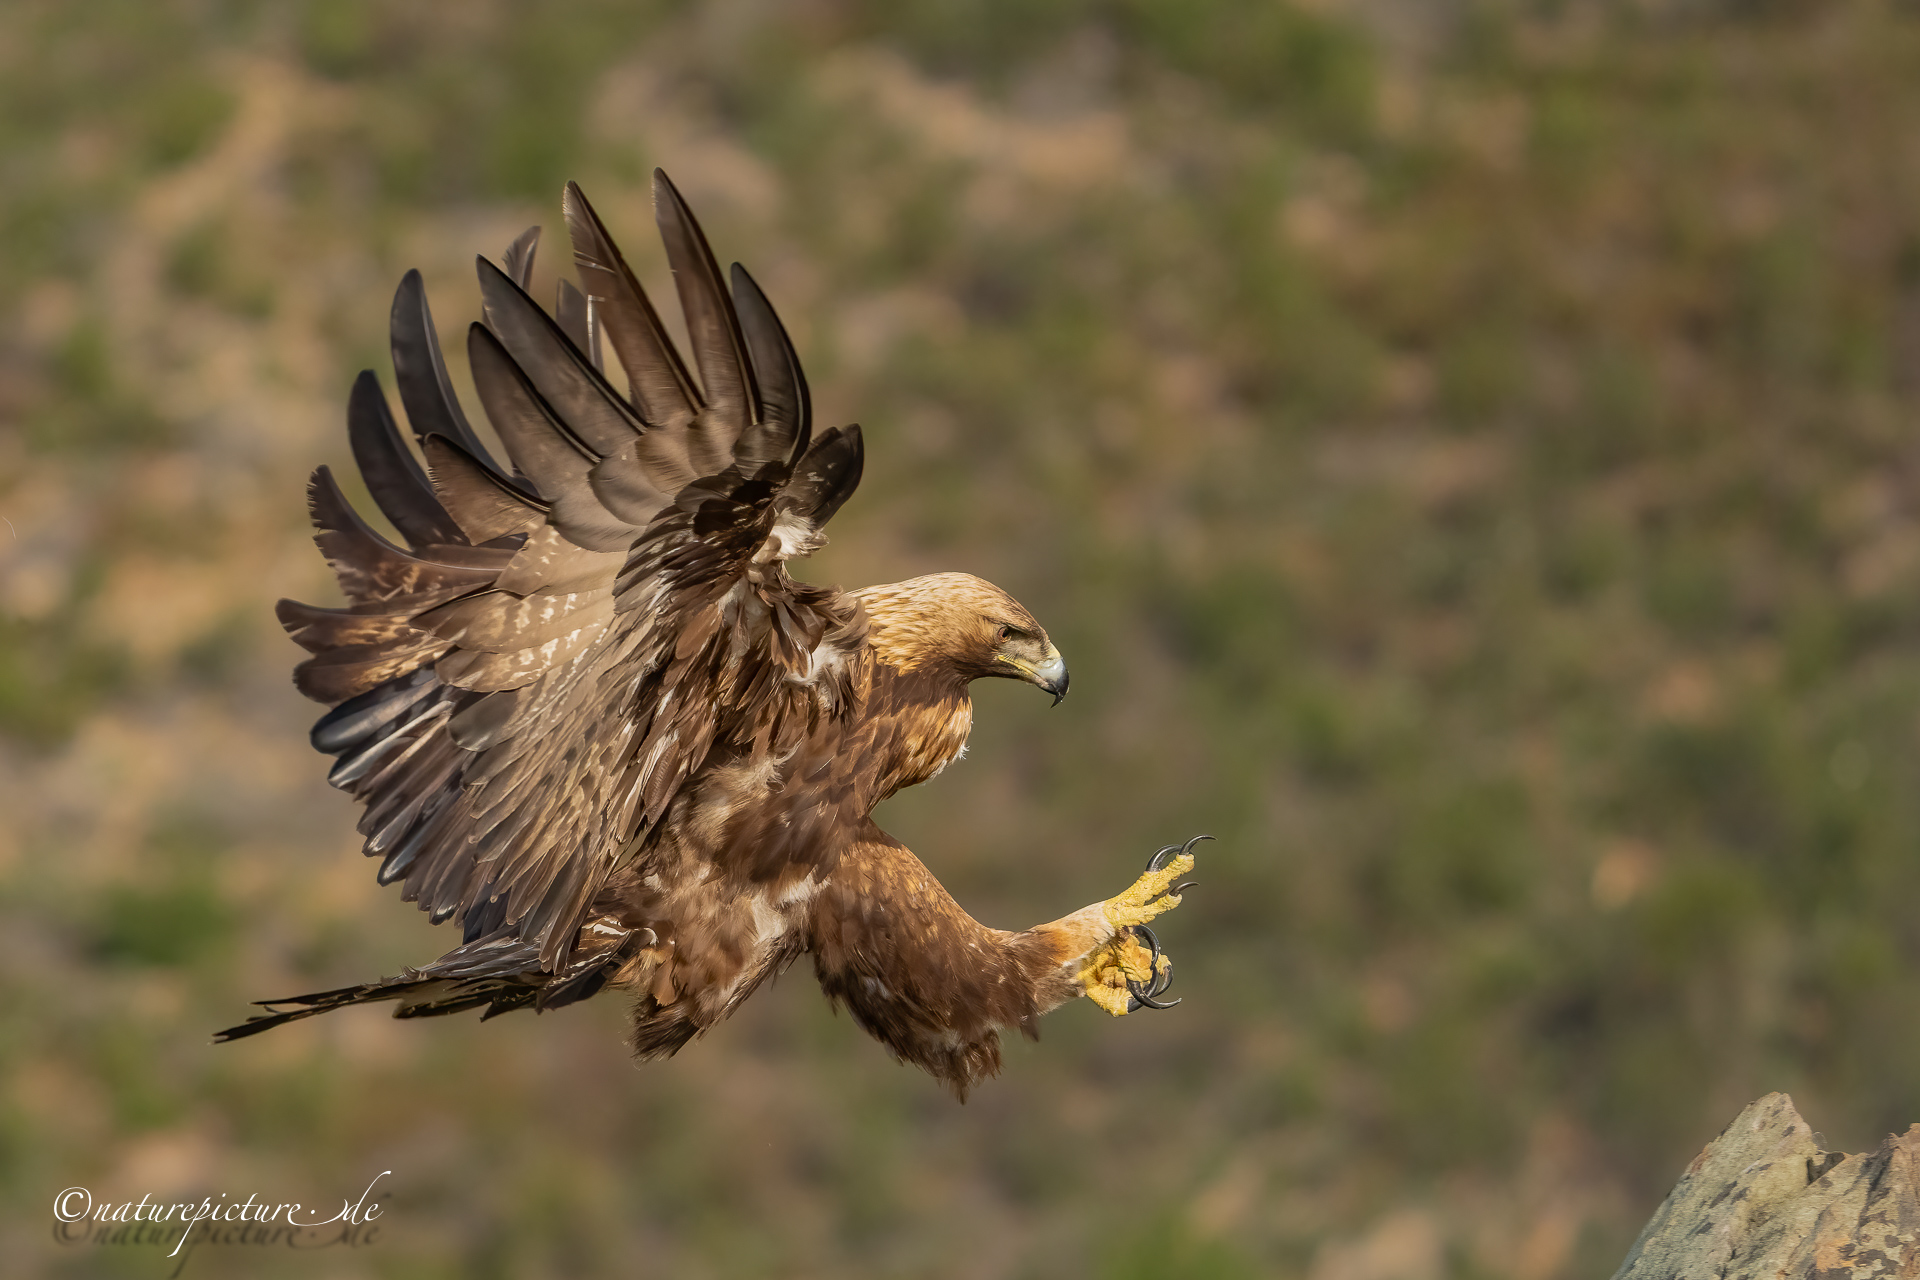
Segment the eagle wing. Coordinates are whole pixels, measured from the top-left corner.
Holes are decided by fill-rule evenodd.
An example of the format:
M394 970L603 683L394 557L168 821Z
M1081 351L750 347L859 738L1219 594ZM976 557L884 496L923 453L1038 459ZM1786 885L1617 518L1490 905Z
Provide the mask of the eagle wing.
M729 291L697 223L665 175L655 172L655 205L699 375L691 376L651 304L578 187L568 185L565 208L583 292L563 284L556 321L526 294L535 238L516 240L503 269L480 262L485 323L471 326L468 347L477 393L512 463L504 470L480 443L451 389L418 273L409 273L396 295L391 336L397 384L427 467L406 446L375 377L362 373L348 406L353 453L372 496L408 545L396 547L358 517L325 467L316 472L309 493L318 540L351 604L338 610L282 601L281 622L313 655L295 671L299 689L334 708L313 727L314 746L338 757L329 780L362 800L365 852L436 922L461 917L469 942L510 930L551 972L563 967L590 904L613 869L641 859L674 799L716 755L778 754L852 702L848 657L864 643L865 616L851 596L791 580L783 563L822 544L821 528L857 486L863 456L857 427L812 436L807 388L791 343L763 293L737 264ZM623 366L632 396L621 396L599 369L603 333Z

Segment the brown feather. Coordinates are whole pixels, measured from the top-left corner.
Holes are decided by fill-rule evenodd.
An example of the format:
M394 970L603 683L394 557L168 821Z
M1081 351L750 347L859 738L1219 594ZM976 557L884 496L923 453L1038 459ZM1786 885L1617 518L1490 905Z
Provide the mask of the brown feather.
M506 274L524 290L530 286L537 249L542 229L536 225L527 228L510 244L503 257Z
M603 456L631 442L644 426L619 394L605 380L584 353L584 332L578 344L519 286L483 258L478 264L486 324L549 408L554 421L592 455Z
M600 327L596 311L590 299L571 281L562 280L558 282L554 317L573 345L587 356L594 369L599 372L604 372Z
M1013 934L984 927L967 915L909 851L868 822L843 856L824 890L813 902L808 935L818 978L830 1001L846 1004L858 1023L902 1059L931 1072L963 1100L972 1086L1000 1071L999 1028L1017 1028L1033 1036L1038 1017L1071 994L1058 976L1059 962L1050 941L1036 932Z
M410 646L433 639L411 624L404 615L370 614L353 610L325 609L283 599L276 606L277 617L292 639L312 653L352 646Z
M704 393L706 412L698 417L696 462L704 460L703 475L724 466L742 429L759 419L759 398L745 339L714 256L696 219L664 172L654 170L655 217L670 261Z
M349 435L355 461L377 505L414 549L431 544L463 545L469 540L439 503L423 471L404 443L374 373L365 370L355 382L348 404Z
M474 543L489 542L502 537L526 532L544 523L550 505L514 486L447 437L436 434L426 436L422 443L436 496Z
M431 561L408 554L385 540L366 525L343 496L328 467L317 468L309 484L309 502L314 524L320 531L314 539L335 571L343 591L356 603L386 601L408 594L457 586L479 586L491 581L493 575L485 569Z
M599 457L555 416L552 410L491 331L477 323L469 328L469 362L481 400L514 465L532 480L541 497L550 504L547 521L576 544L592 551L616 551L629 546L637 530L608 511L594 495L586 476Z
M607 334L629 378L638 408L650 424L682 430L702 405L701 397L655 310L599 218L576 184L569 182L564 190L563 203L583 288L604 319Z

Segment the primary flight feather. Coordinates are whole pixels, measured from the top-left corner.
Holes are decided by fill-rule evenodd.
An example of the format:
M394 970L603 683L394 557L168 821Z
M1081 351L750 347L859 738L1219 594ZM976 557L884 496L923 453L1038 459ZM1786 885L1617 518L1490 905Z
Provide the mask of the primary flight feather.
M823 527L858 485L864 456L857 426L813 434L807 386L788 336L758 286L738 264L727 281L679 192L656 172L654 204L694 358L691 371L593 209L571 183L564 204L580 286L563 282L552 316L527 295L538 231L518 238L500 266L479 262L484 320L466 338L474 383L509 465L488 454L452 391L418 272L408 272L393 301L392 354L400 397L425 465L410 450L372 373L361 374L348 403L351 448L369 492L407 546L395 546L360 519L323 466L308 490L318 542L350 603L330 610L283 600L279 618L311 656L294 673L300 691L333 707L312 729L314 747L337 758L329 780L361 801L365 851L434 922L459 921L463 942L431 965L377 982L282 1001L217 1038L231 1040L344 1005L397 1000L396 1017L555 1008L615 987L633 995L632 1049L642 1058L667 1055L722 1019L767 977L810 954L825 992L901 1058L925 1068L960 1094L999 1068L998 1029L1034 1034L1038 1016L1084 993L1115 1014L1158 1002L1171 970L1145 922L1177 903L1192 846L1163 849L1127 893L1018 933L979 925L869 813L886 796L932 777L963 750L971 726L970 681L1007 676L1064 697L1067 667L1038 621L1005 592L973 576L951 572L850 592L795 581L785 565L824 544ZM603 375L603 345L610 345L628 384L624 395Z

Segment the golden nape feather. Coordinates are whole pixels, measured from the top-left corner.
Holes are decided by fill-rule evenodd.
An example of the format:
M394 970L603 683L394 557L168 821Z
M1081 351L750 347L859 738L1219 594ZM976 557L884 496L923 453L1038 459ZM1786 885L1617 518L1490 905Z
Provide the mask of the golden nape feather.
M402 434L376 376L363 372L347 402L353 459L402 546L368 526L322 467L308 490L318 544L348 601L341 609L282 601L279 618L310 655L294 672L300 691L330 706L310 737L335 762L328 779L361 802L365 854L435 923L458 922L461 945L400 977L284 1000L216 1038L229 1041L340 1006L392 1000L396 1017L556 1008L617 987L633 1000L632 1048L642 1059L669 1054L722 1019L767 977L809 954L826 993L901 1058L924 1067L959 1094L998 1069L1000 1028L1034 1034L1038 1016L1083 994L1114 1014L1160 1003L1171 970L1146 922L1177 903L1192 847L1163 850L1127 893L1018 933L987 928L963 912L918 859L874 825L869 812L888 794L931 778L963 751L971 725L970 682L1002 676L1065 696L1067 667L1037 619L1002 590L967 574L944 573L849 593L795 581L785 565L825 543L823 528L860 482L864 444L857 426L813 433L808 388L790 339L763 293L739 265L724 278L693 216L665 175L655 174L655 209L691 346L690 369L584 194L569 183L563 203L580 284L562 283L551 315L528 296L539 229L478 268L484 320L469 327L466 346L480 402L507 455L503 464L480 442L452 388L418 272L402 279L391 312L393 375L418 454ZM605 373L609 346L625 390Z

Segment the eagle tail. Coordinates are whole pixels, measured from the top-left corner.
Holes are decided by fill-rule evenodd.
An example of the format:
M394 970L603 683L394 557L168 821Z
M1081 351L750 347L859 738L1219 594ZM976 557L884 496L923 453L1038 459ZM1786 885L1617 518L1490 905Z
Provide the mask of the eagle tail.
M635 951L653 941L653 931L617 929L597 920L583 929L571 963L558 973L542 970L538 945L520 938L515 930L507 927L468 943L422 969L405 968L400 976L308 995L256 1002L270 1011L215 1033L214 1043L227 1043L304 1018L348 1006L398 1000L395 1018L442 1016L485 1006L482 1020L529 1006L541 1011L561 1007L596 995Z

